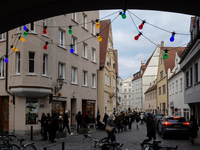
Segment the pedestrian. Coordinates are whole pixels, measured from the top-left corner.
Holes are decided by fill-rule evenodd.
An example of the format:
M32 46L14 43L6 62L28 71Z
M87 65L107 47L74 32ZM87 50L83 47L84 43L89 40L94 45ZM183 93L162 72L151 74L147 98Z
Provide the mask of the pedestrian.
M131 121L134 123L135 116L135 112L133 112L131 117Z
M128 116L129 117L128 120L129 130L131 130L132 124L132 113L130 112Z
M84 117L84 127L85 125L87 129L88 128L90 121L90 119L87 112L86 115Z
M140 116L138 112L135 118L136 118L136 126L138 130L139 128Z
M51 135L51 139L49 140L53 143L56 142L55 139L56 135L56 131L60 130L59 129L59 125L56 111L53 115L52 120L52 125L50 129Z
M106 112L104 115L103 121L106 127L107 123L108 116Z
M49 132L50 128L50 122L51 116L50 118L50 113L47 113L46 116L47 119L46 120L47 124L46 131L47 132L46 135L48 132L49 138L46 139L48 140L49 139L50 142L50 130Z
M73 135L73 132L72 134L69 128L69 121L68 112L69 111L65 110L65 113L63 117L63 130L64 130L66 126L69 134L69 135Z
M77 127L77 133L79 133L79 129L82 125L82 115L80 110L76 115Z
M145 143L151 141L153 137L153 140L157 139L156 138L156 134L155 121L153 119L153 115L150 113L148 113L146 125L147 129L147 135L148 139L144 140L142 144L141 142L142 148L144 144Z
M190 142L193 144L194 144L194 140L197 136L197 131L199 130L196 119L195 118L193 115L191 115L189 127L190 134L191 138Z
M142 112L140 115L141 124L143 124L143 122L144 116Z
M97 117L97 131L98 129L101 130L101 124L100 120L101 116L100 118L100 112L98 112Z
M108 132L107 130L108 137L107 140L109 141L111 139L112 144L113 142L116 143L115 131L115 125L114 121L115 119L115 115L113 114L111 114L109 118L110 118L108 122L108 125L112 127L114 127L114 130L113 128L112 132Z
M46 118L45 113L42 113L41 120L37 120L41 123L40 135L41 133L42 139L43 140L45 140L44 133L44 123L46 120Z

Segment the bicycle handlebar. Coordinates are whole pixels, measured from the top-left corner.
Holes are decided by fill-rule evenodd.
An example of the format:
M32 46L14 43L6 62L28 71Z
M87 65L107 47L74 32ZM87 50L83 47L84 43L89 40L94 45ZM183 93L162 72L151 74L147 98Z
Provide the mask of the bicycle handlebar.
M86 134L82 136L86 137L84 139L84 140L89 137L92 141L100 143L99 142L99 140L93 138L88 134Z

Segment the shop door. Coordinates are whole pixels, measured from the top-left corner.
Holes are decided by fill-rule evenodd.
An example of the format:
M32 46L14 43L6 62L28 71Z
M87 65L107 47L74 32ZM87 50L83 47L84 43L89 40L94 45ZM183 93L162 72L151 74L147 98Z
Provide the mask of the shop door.
M3 106L3 129L4 131L8 131L9 129L9 104L8 103L4 103Z

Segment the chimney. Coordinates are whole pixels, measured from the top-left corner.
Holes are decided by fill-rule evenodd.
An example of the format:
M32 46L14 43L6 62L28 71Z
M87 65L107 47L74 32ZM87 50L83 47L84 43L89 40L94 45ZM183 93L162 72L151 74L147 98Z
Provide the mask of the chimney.
M161 47L164 47L164 41L161 41Z
M141 61L141 65L144 65L144 58L142 58Z

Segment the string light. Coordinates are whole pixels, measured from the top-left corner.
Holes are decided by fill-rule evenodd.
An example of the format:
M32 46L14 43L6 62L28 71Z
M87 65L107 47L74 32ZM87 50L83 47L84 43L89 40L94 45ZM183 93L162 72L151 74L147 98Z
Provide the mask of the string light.
M99 20L97 18L96 23L96 28L100 28Z
M47 34L47 26L45 26L44 25L43 34Z
M177 33L173 32L172 31L172 35L170 39L170 42L173 42L174 40L175 34Z
M23 43L25 40L25 38L22 38L20 35L19 38Z
M19 50L12 45L11 48L16 52Z
M29 30L28 29L22 34L25 36L27 36Z
M25 30L26 32L27 28L24 24L23 26L24 32Z
M70 52L73 53L74 53L73 45L71 43L70 48Z
M136 40L140 39L138 38L143 34L141 32L136 36L133 38Z
M72 34L72 26L70 24L68 33L71 34Z
M96 35L98 39L99 43L100 41L101 43L102 39L99 34L98 32Z
M143 20L139 27L140 30L144 28L143 27L146 22L144 21Z
M163 50L165 51L163 57L165 59L169 58L168 57L167 53L168 53L169 50L165 49L167 50Z
M7 63L9 62L8 59L9 58L5 58L4 62Z
M43 48L45 51L47 48L48 42L46 42Z

